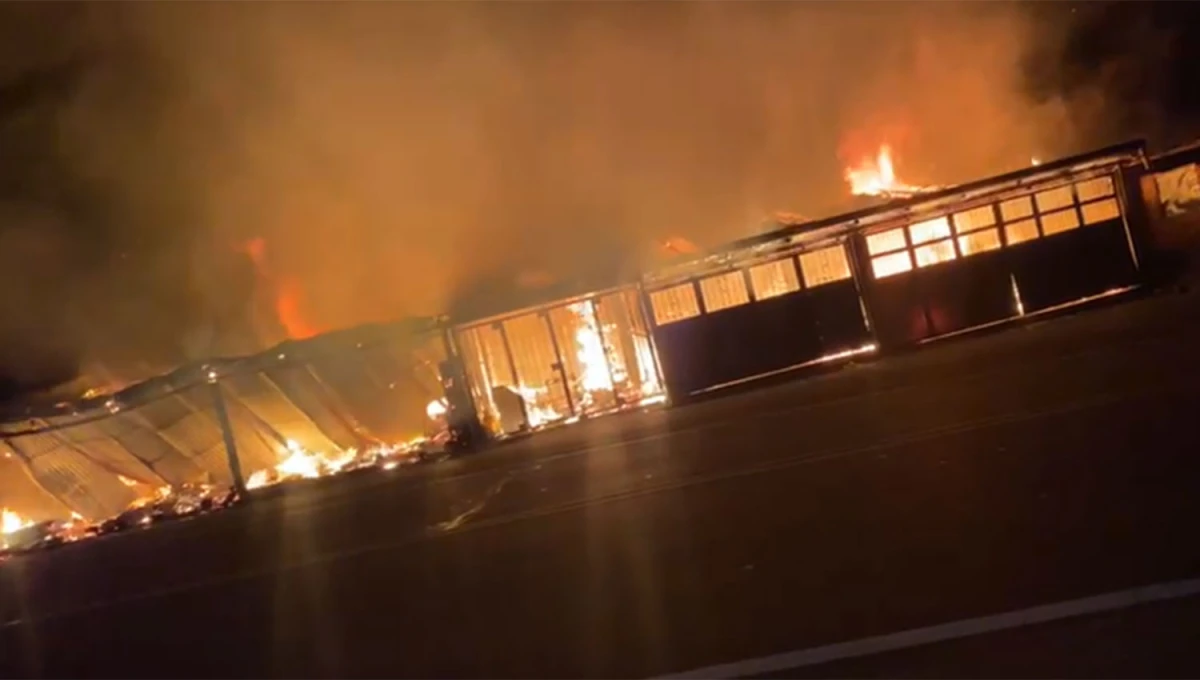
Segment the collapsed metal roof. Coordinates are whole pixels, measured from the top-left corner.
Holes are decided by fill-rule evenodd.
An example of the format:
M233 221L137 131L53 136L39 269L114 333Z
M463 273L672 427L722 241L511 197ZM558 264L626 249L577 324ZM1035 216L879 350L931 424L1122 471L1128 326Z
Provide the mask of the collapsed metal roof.
M325 333L302 340L288 340L254 354L231 357L214 357L180 366L168 373L136 383L115 392L51 404L30 405L22 410L14 410L0 416L0 424L16 424L42 418L74 416L65 426L108 415L113 404L127 404L147 401L159 396L165 396L208 380L209 370L223 375L249 373L279 365L282 361L297 361L337 352L348 351L409 338L416 343L443 327L443 317L416 317L388 323L373 323Z

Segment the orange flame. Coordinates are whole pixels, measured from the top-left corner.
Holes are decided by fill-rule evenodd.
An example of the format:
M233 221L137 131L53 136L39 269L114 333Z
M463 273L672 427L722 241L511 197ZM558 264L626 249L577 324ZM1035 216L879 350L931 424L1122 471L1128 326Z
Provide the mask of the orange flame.
M302 297L302 290L297 282L292 279L284 279L278 283L275 304L276 315L290 339L304 339L317 335L318 331L305 320L300 309Z
M891 147L885 143L880 148L875 158L865 158L855 167L845 169L845 178L850 185L852 194L870 196L904 195L919 192L921 188L903 183L897 180Z
M0 534L11 534L33 525L32 521L7 508L0 508Z
M665 239L659 244L662 252L667 255L693 255L700 252L699 248L693 243L687 239L679 236L673 236Z
M303 289L296 279L288 277L277 278L273 276L267 263L265 238L256 237L244 243L242 250L251 258L258 276L273 290L274 300L274 310L276 318L290 339L304 339L317 335L320 331L307 321L302 313Z

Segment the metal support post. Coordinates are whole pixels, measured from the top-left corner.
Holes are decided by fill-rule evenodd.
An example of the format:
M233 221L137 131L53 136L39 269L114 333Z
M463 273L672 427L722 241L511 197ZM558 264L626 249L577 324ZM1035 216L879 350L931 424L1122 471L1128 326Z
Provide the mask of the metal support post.
M214 371L209 370L208 375L208 380L219 425L221 429L228 462L235 490L241 498L246 496L247 490L237 451L236 442L222 392Z

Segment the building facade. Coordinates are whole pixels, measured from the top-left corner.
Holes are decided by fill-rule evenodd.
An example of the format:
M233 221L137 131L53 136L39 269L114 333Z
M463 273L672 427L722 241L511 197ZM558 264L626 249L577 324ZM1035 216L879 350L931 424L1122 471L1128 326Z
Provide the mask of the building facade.
M740 241L705 256L660 270L605 291L568 298L492 318L459 322L452 331L485 426L497 436L639 406L666 398L680 401L742 382L882 351L894 351L1129 290L1141 279L1137 202L1129 199L1145 166L1144 144L1133 142L979 181L925 193L822 220L796 224Z

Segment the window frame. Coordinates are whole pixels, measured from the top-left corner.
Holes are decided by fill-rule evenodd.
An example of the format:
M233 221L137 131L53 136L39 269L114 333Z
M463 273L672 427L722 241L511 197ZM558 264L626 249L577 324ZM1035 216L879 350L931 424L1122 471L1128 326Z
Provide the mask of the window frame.
M800 252L793 257L805 290L811 290L826 285L854 279L854 271L851 262L850 254L847 250L846 243L844 241ZM806 256L810 257L825 253L829 253L835 250L839 252L841 264L844 268L844 276L839 276L835 278L824 279L816 282L810 282L804 262ZM828 263L822 262L822 266Z
M752 303L754 299L751 294L746 269L740 268L696 278L695 282L703 308L705 314L713 313L746 305ZM704 285L720 279L726 279L737 282L744 296L742 300L734 303L715 307L709 303L709 295Z
M656 328L675 323L692 319L704 315L707 311L703 308L703 303L696 280L690 279L680 283L672 284L652 290L647 290L646 294L649 304L652 320ZM695 313L664 320L659 319L659 309L654 295L677 290L688 287L690 293Z
M746 266L743 270L748 281L748 290L754 302L773 299L800 292L806 289L799 263L794 256L788 255L780 258ZM794 289L765 296L760 296L755 283L754 270L766 267L787 264L792 273L792 282L796 285Z

